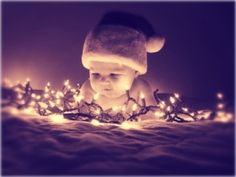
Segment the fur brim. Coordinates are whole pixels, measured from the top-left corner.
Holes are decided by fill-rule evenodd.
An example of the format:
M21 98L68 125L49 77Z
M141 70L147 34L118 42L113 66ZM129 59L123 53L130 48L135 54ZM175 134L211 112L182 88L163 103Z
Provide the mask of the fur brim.
M85 68L90 69L90 62L94 61L101 62L115 63L119 64L124 65L133 69L139 72L139 74L145 74L147 71L147 63L141 64L137 63L137 61L131 58L127 58L122 56L110 54L105 53L101 53L95 52L97 53L91 52L84 52L82 56L82 63Z

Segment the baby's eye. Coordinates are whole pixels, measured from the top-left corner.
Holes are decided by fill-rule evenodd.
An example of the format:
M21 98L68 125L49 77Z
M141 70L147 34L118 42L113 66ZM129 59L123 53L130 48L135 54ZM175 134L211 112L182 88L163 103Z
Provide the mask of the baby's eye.
M112 78L117 78L122 75L120 74L111 73L110 76Z
M92 76L95 78L99 78L100 76L100 74L98 73L92 73Z

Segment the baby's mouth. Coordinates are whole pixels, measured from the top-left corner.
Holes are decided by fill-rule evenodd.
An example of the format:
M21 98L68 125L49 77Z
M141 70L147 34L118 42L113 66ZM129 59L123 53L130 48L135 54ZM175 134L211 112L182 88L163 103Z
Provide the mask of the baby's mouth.
M113 89L109 88L106 88L102 90L106 91L111 91Z

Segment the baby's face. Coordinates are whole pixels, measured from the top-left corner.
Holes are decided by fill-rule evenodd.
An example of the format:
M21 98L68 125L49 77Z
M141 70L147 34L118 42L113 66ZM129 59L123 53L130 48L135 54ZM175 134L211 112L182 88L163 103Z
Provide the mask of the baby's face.
M134 79L136 75L136 71L126 66L114 63L98 62L94 61L90 63L90 68L89 72L90 76L90 83L93 90L98 93L104 96L112 98L120 97L121 95L125 94L126 90L131 88Z

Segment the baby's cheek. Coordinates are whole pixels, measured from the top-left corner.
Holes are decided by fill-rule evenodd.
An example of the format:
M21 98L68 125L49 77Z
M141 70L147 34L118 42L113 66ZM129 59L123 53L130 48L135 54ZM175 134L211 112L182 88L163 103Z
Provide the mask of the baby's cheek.
M93 90L98 91L99 87L99 85L98 81L94 80L95 79L90 79L90 84Z

